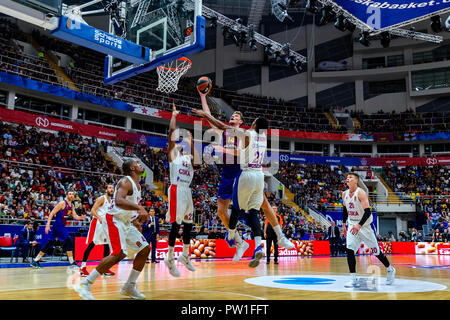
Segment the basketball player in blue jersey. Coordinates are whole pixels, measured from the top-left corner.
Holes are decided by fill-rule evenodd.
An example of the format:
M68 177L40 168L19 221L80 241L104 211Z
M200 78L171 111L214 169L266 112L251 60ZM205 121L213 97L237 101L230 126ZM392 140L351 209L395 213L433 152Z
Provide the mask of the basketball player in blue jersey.
M69 235L67 230L66 223L69 216L72 216L74 220L80 221L85 219L86 215L78 216L73 205L74 197L74 192L70 190L67 194L66 199L58 203L53 209L48 217L47 223L45 229L45 233L48 234L51 230L51 234L47 242L37 256L33 260L30 265L34 268L41 268L39 261L53 244L58 240L62 242L69 261L72 268L79 268L79 266L74 262L73 255L74 244L72 239ZM51 229L50 223L55 215L55 222Z
M217 195L218 201L218 215L221 220L228 230L229 226L230 217L227 212L232 198L233 186L235 179L241 173L241 167L237 160L238 150L237 151L238 141L237 136L231 136L225 131L217 129L213 124L212 126L217 132L222 135L223 141L223 148L215 148L224 154L223 168L221 174L221 178ZM261 207L265 215L271 224L277 236L279 247L284 248L291 249L296 246L286 238L283 233L273 210L265 195L263 193L263 203ZM243 241L237 232L228 231L225 237L225 239L230 247L236 247L236 252L233 261L238 262L250 245ZM237 111L232 114L229 123L232 128L239 128L243 123L243 116L241 112ZM198 90L201 99L203 111L207 114L211 114L206 98L207 94L203 94ZM232 214L237 215L233 211L232 207ZM229 160L231 156L232 161Z

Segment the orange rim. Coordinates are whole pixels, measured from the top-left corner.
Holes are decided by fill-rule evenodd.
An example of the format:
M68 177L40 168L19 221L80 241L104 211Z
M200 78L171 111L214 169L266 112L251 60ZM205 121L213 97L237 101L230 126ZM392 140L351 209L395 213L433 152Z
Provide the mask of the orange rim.
M192 65L192 61L189 59L185 57L182 57L176 60L183 61L187 61L188 63L188 65L182 68L173 68L165 67L164 65L162 66L157 67L157 69L161 69L173 71L180 70L180 71L183 70L190 68Z

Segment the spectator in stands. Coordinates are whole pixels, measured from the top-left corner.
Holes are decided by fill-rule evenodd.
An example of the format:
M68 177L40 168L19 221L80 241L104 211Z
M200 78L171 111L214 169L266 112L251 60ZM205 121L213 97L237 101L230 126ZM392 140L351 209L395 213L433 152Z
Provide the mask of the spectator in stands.
M413 228L412 227L411 236L411 240L412 242L416 242L417 240L418 234L417 229Z
M217 227L214 227L212 232L208 235L208 239L220 239L221 237L220 232L219 232Z
M437 227L432 235L432 242L442 242L442 234Z
M204 227L198 234L198 236L207 236L205 237L209 238L209 233L210 235L209 229L206 227Z
M417 242L423 242L424 240L423 234L420 232L418 232L417 237Z
M394 233L390 232L390 236L389 241L393 242L397 241L395 238Z
M402 242L407 241L408 241L407 236L405 231L401 231L399 234L399 241L404 241Z
M449 242L450 240L449 236L448 229L444 229L444 230L442 234L441 241L444 242Z

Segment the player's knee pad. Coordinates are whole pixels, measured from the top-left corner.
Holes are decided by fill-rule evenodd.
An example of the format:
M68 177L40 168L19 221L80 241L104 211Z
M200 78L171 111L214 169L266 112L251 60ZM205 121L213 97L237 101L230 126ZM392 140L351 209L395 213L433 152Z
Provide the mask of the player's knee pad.
M183 243L186 244L190 244L190 240L192 227L192 223L184 223L183 232Z
M259 210L254 209L250 209L248 213L247 220L247 224L252 230L253 236L255 237L262 236L262 231L259 218L258 216Z
M169 235L169 246L175 246L176 238L178 234L180 226L177 222L173 222L171 226L171 229Z

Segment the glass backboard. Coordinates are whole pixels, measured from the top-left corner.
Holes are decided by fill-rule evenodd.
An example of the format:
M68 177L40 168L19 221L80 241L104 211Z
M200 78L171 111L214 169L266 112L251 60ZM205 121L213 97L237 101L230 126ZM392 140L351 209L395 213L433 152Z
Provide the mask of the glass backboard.
M105 68L105 83L109 84L126 79L134 75L154 69L158 66L181 57L203 50L204 46L205 21L201 14L202 0L130 0L127 6L127 14L124 38L142 46L150 48L151 52L151 58L149 63L138 65L127 62L111 56L106 57ZM116 35L122 31L112 19L109 32Z

